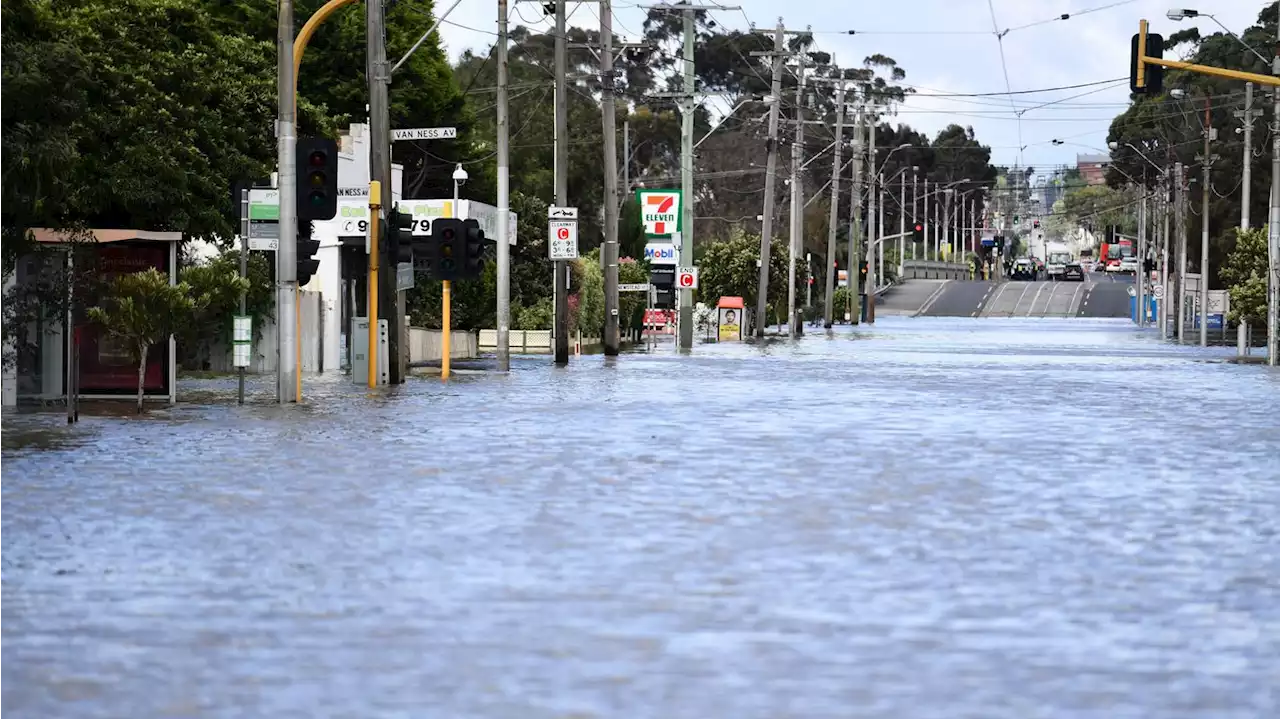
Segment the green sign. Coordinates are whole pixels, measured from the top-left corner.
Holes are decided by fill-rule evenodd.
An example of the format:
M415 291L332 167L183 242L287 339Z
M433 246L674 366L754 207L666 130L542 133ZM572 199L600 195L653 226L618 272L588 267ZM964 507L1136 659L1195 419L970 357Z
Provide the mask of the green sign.
M254 221L279 221L279 189L251 189L249 199L249 220Z

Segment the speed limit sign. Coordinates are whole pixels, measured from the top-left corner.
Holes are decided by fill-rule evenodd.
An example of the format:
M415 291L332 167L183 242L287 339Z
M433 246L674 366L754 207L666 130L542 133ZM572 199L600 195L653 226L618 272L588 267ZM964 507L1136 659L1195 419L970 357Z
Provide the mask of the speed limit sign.
M677 269L676 276L676 286L680 289L696 289L698 286L698 267L683 267Z
M1152 295L1158 300L1163 299L1164 294L1164 290L1163 285L1157 284L1152 287Z

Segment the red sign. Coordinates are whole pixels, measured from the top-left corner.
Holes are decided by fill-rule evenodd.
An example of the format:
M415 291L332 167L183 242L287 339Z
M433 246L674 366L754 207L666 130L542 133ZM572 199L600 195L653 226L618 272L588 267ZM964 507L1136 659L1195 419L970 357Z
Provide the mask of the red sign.
M675 314L673 310L653 309L646 309L644 317L644 325L662 328L669 324L674 324L675 320Z
M565 227L561 227L557 229L557 238L561 240L568 240L570 236L569 228Z

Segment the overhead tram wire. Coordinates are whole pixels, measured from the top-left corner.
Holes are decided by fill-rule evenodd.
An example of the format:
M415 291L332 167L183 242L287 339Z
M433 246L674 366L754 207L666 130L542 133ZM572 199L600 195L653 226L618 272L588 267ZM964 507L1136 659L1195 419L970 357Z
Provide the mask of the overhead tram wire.
M1003 33L1000 32L994 9L993 0L988 0L988 4L994 33L997 41L1002 71L1006 86L1006 90L1012 95L1011 85L1003 45ZM1017 120L1018 143L1020 147L1024 145L1022 131L1021 118L1010 97L1010 105ZM1018 155L1019 165L1023 158L1023 151L1019 148Z

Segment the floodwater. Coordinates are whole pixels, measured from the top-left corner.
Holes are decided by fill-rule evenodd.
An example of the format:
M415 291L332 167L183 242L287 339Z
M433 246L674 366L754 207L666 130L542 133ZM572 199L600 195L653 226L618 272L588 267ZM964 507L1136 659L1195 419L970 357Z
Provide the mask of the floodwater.
M687 357L664 345L651 354L580 358L558 370L544 357L520 358L511 374L419 380L374 394L336 379L308 381L306 407L270 406L271 383L253 383L250 406L226 403L234 382L202 381L182 389L193 401L143 417L89 415L70 429L58 413L3 416L3 708L6 718L227 717L802 718L1276 717L1280 701L1280 372L1220 362L1231 350L1165 346L1124 320L883 318L874 329L812 330L802 341L699 346Z

